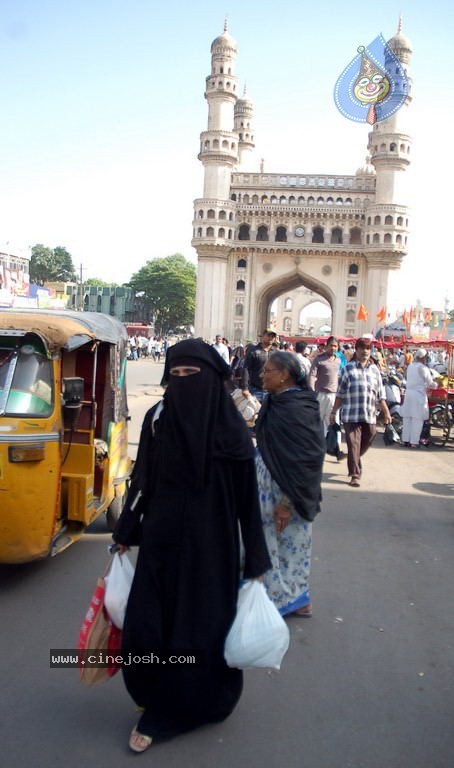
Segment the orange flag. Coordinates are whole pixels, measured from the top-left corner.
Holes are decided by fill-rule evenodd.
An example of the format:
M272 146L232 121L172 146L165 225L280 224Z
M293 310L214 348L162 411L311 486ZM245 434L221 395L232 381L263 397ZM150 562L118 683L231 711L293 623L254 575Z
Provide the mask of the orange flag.
M432 311L431 309L427 309L425 312L424 316L424 320L426 323L430 323L432 319Z
M379 311L376 316L379 321L379 322L384 323L386 320L387 314L386 307L383 306Z
M408 330L408 328L410 324L410 320L408 314L406 310L404 310L404 312L402 316L402 319Z
M366 321L369 317L369 313L364 304L360 304L360 306L357 315L357 319Z

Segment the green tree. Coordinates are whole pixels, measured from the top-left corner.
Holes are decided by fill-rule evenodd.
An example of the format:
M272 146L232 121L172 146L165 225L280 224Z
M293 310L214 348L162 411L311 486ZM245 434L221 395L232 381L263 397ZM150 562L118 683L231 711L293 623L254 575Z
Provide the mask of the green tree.
M76 275L71 255L65 248L61 246L51 249L41 244L36 244L32 249L30 263L30 279L32 283L43 285L49 282L60 281L64 282L76 280Z
M157 333L164 334L175 328L193 323L194 319L196 284L196 270L195 265L185 259L183 255L177 253L163 258L159 258L148 261L145 266L132 276L129 284L137 294L141 293L151 311L155 325Z
M115 287L118 285L117 283L107 282L99 278L93 277L95 278L90 278L84 281L84 285L90 286L109 287Z

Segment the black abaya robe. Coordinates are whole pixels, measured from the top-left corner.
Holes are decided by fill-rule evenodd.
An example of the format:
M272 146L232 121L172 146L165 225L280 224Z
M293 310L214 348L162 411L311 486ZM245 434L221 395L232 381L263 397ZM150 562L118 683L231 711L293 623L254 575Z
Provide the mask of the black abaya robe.
M136 570L127 609L123 637L123 651L125 655L155 654L161 663L124 665L123 674L128 691L137 704L145 710L137 726L139 732L158 738L167 738L207 723L222 720L231 713L241 695L242 671L227 667L223 655L225 638L235 616L240 566L238 521L240 525L245 551L244 578L255 578L271 567L263 533L258 499L254 459L213 458L207 485L191 492L179 484L178 474L171 478L168 470L156 478L135 509L130 509L147 467L147 457L153 453L152 419L155 409L151 409L144 420L135 471L127 502L114 534L114 540L122 544L136 544L141 539ZM196 663L176 664L170 662L169 655L196 657Z

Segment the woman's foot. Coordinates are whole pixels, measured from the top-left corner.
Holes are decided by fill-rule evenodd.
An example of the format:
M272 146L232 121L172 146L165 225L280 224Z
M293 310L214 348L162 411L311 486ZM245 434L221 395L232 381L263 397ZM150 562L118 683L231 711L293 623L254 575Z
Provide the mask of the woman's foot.
M359 477L357 476L352 476L349 485L352 487L358 487L360 486Z
M313 613L312 607L312 603L294 611L293 615L295 615L299 617L308 618L312 617Z
M150 747L152 743L152 737L148 736L137 731L135 726L131 733L129 741L129 746L132 751L139 753L146 751Z

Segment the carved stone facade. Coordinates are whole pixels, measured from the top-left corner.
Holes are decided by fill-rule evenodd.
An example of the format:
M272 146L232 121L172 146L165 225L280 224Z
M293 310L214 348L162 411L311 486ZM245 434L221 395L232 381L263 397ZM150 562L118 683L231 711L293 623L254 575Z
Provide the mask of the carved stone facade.
M218 332L236 343L255 337L270 323L270 306L276 298L303 285L330 305L332 312L332 332L338 335L354 336L364 332L364 324L356 319L359 305L364 304L370 313L372 327L376 314L387 302L389 271L398 269L407 250L408 212L405 203L404 173L410 161L411 139L403 127L411 96L400 111L387 120L374 125L369 135L367 164L353 175L268 173L246 170L254 144L253 109L251 102L236 95L237 81L235 76L236 44L226 29L211 45L212 65L205 92L209 110L207 130L202 133L199 158L204 166L204 197L195 200L192 244L198 253L198 271L195 332L210 341ZM388 44L406 68L412 47L399 28L397 35Z

